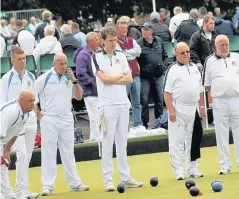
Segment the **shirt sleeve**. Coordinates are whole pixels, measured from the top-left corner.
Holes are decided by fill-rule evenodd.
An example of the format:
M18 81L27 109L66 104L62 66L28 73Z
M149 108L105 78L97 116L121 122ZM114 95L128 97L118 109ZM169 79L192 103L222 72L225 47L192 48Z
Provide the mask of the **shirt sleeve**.
M131 71L129 65L129 63L128 62L125 54L122 54L122 61L121 59L122 63L123 71L124 74L130 71Z
M0 142L1 144L2 140L5 140L7 135L7 132L11 124L12 125L15 121L13 120L16 120L16 116L14 115L10 115L13 114L9 112L7 113L4 111L0 111L0 122L1 120L0 129Z
M0 104L1 104L8 101L8 83L7 79L8 79L6 75L4 75L0 81Z
M45 75L46 74L42 75L39 77L37 79L34 85L34 88L33 89L36 94L36 95L40 95L43 91L44 88L45 78L44 79Z
M202 85L206 87L210 87L211 85L211 79L210 68L210 64L207 60L204 65L203 77L202 81Z
M173 73L173 69L171 68L169 68L166 74L165 79L164 88L164 92L172 93L173 89L174 79L175 81L175 75Z

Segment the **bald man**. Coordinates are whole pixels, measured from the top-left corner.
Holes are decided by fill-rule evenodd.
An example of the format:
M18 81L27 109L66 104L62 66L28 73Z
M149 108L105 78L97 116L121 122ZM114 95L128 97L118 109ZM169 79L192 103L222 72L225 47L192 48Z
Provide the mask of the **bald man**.
M29 90L25 90L20 93L18 100L9 101L4 103L0 105L0 122L1 120L0 129L1 127L0 134L0 147L1 157L0 161L1 165L1 195L4 199L13 198L17 198L13 190L10 185L8 168L10 164L10 157L9 152L17 137L25 136L21 134L25 124L29 117L29 112L33 110L34 107L35 97L33 92Z
M42 167L41 168L42 181L43 189L42 196L48 196L53 192L56 175L56 170L57 147L58 145L61 156L61 160L64 168L67 181L72 191L89 191L89 186L82 184L81 180L78 175L75 163L74 150L74 122L71 110L72 106L71 100L73 95L76 100L81 100L82 98L83 91L74 75L73 71L69 68L67 68L67 56L63 53L56 53L54 59L52 68L37 79L36 86L36 91L39 96L41 111L38 117L40 121L42 141L41 162Z
M232 166L231 161L229 149L229 127L231 127L232 131L235 149L236 152L237 166L239 166L239 99L239 54L231 52L229 52L229 41L227 36L223 35L217 36L215 41L216 49L216 53L211 55L206 59L205 63L205 67L203 77L203 83L207 90L210 92L213 99L213 109L214 121L218 152L219 158L220 170L219 174L222 175L228 174L230 171Z
M168 126L169 150L170 158L173 170L175 174L177 180L184 180L184 150L186 151L187 163L187 171L190 177L203 177L203 174L198 170L198 166L196 161L191 161L191 148L194 120L197 107L199 107L200 115L204 117L206 116L205 111L203 95L203 90L201 82L201 76L199 71L196 65L190 62L190 53L188 45L185 43L181 42L176 45L175 50L176 57L177 61L170 66L166 74L165 80L164 91L164 97L168 112L169 117Z

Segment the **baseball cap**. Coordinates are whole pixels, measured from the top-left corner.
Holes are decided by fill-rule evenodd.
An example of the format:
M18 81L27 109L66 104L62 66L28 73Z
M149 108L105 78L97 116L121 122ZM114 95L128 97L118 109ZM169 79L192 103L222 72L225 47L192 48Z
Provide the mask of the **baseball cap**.
M164 8L160 8L160 12L159 10L160 14L162 12L166 12L166 9Z
M197 9L192 9L190 12L190 17L194 19L197 19L199 14Z
M141 28L152 29L153 29L152 25L148 22L145 22L141 27Z
M153 20L159 20L160 16L158 12L152 12L150 15L150 19Z

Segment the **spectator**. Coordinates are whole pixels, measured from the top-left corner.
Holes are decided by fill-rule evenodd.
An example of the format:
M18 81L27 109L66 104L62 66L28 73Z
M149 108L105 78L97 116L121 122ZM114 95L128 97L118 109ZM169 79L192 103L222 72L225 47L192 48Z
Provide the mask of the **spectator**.
M7 21L3 19L2 18L1 23L0 32L2 37L6 40L5 41L8 39L11 39L11 34L9 30L7 25Z
M80 43L79 40L78 40L72 35L71 28L69 25L65 24L61 27L60 31L61 30L62 37L59 41L61 44L63 51L64 52L69 49L75 50L79 48L80 47Z
M13 38L16 37L17 33L16 24L16 22L15 18L11 18L9 23L8 28L11 34L12 39Z
M229 36L231 36L239 34L235 27L234 28L232 22L228 20L224 20L220 18L216 18L215 21L215 31L217 34L221 34Z
M239 19L239 7L236 8L236 13L233 18L232 20L233 24L234 27L235 25L235 28L237 23L238 25Z
M152 12L150 15L150 20L153 28L154 36L156 36L162 39L163 42L169 42L171 41L171 37L170 32L168 26L164 24L160 24L159 22L160 16L158 12Z
M1 47L0 56L1 58L4 54L6 49L6 43L3 37L1 35L0 37L0 41Z
M162 39L161 39L153 34L153 28L150 22L145 22L142 27L142 37L137 41L143 51L138 59L140 67L141 91L141 95L142 115L142 121L144 126L148 129L149 115L148 103L150 90L152 86L154 95L153 100L155 105L154 109L155 119L158 119L162 115L163 111L163 95L162 93L164 77L164 73L167 67L164 62L167 57L168 57L163 44Z
M30 32L31 32L29 26L28 21L25 19L22 20L24 27L24 29Z
M182 12L182 8L180 7L175 7L173 11L174 12L174 16L172 17L170 21L169 28L171 35L172 38L174 38L174 34L177 28L183 20L185 20L189 19L189 15L188 13L184 13Z
M205 16L204 19L203 23L203 27L199 30L193 34L190 40L190 48L191 54L190 52L191 58L191 59L198 67L200 71L202 70L204 63L207 57L208 56L215 52L215 42L216 34L214 31L215 24L215 20L214 17L210 16Z
M36 30L37 26L36 18L33 16L30 18L30 22L29 27L32 34L34 35Z
M197 23L200 28L203 26L203 20L204 18L207 14L207 8L203 7L199 8L199 21L198 19Z
M206 14L213 17L213 15L214 17L213 12L210 11Z
M52 14L51 12L46 10L47 11L43 11L42 15L43 23L38 26L35 31L35 34L34 35L36 40L38 41L39 37L41 39L45 37L44 33L44 29L48 24L49 26L51 19L52 21ZM54 33L55 31L54 35L57 39L58 40L60 39L60 35L57 29L55 29Z
M131 20L130 18L128 29L128 36L129 36L135 39L135 40L139 40L137 39L141 38L142 35L141 34L140 27L137 23L133 17Z
M127 36L128 23L121 18L117 21L116 25L117 39L117 44L116 48L125 52L128 63L131 70L133 79L133 83L129 84L126 85L127 92L128 96L130 93L131 102L132 106L133 122L133 128L130 129L131 133L133 131L137 133L138 132L144 132L145 130L146 129L142 126L141 115L140 94L140 72L139 65L136 58L140 56L141 52L141 48L133 38Z
M84 100L88 114L90 123L90 141L101 141L101 134L99 128L99 119L100 115L98 107L98 96L96 84L96 78L94 74L93 73L91 63L91 55L99 49L100 41L97 33L93 32L89 32L86 36L87 45L84 47L79 49L76 60L76 75L82 88L84 92L83 91Z
M197 9L193 9L190 11L190 15L188 20L182 21L180 25L178 27L175 33L174 37L177 41L178 42L185 42L188 46L191 37L193 33L194 33L200 29L198 25L197 26L198 13Z
M226 16L225 12L224 14L221 14L221 12L220 7L215 7L217 8L214 8L215 17L219 17L218 18L224 19L225 15Z
M28 31L24 29L24 27L23 20L17 20L16 23L16 27L18 32L17 36L13 39L13 41L12 45L17 45L24 50L26 54L32 54L35 46L35 39L33 35Z
M168 26L169 28L170 18L170 11L163 8L161 8L159 13L160 15L160 21L159 19L160 24L164 24Z
M80 46L82 47L86 46L86 35L82 32L80 31L78 23L74 22L73 22L71 26L72 33L76 39L80 41Z
M95 33L97 33L100 43L99 49L103 48L103 41L102 37L101 32L100 30L94 30Z
M62 48L60 42L57 41L56 37L54 37L55 33L55 27L51 25L46 25L44 29L44 33L45 37L42 39L41 39L39 43L36 47L33 52L34 57L36 62L39 63L40 59L40 56L47 54L57 53L58 52L62 52Z
M68 20L67 23L67 25L71 26L73 23L73 21L72 20Z

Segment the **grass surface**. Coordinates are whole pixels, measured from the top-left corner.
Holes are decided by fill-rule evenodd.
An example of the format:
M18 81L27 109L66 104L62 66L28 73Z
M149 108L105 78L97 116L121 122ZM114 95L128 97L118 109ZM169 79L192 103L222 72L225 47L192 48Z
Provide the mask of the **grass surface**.
M42 197L40 198L61 199L120 199L186 199L191 197L188 191L185 187L185 181L176 181L174 178L169 160L168 153L159 153L155 154L132 156L128 158L128 160L132 176L137 180L144 182L144 187L137 189L127 189L124 194L120 194L117 192L105 193L102 181L101 162L100 160L77 163L78 172L81 175L82 181L90 186L90 192L70 192L70 188L66 182L62 165L58 165L58 170L55 189L52 196L46 197ZM220 176L218 173L219 169L218 162L217 151L215 147L207 148L202 149L202 158L200 162L200 170L205 174L205 178L195 179L195 181L197 186L204 191L204 196L198 196L202 199L239 199L239 168L234 164L236 163L233 146L230 146L233 166L230 174L225 176ZM40 172L40 168L29 168L29 183L32 192L42 192ZM211 188L210 183L216 179L220 179L223 183L223 190L219 193L214 193ZM159 179L159 185L156 187L151 187L149 183L149 178L156 175ZM116 162L114 158L115 173L114 171L114 180L116 186L119 182L119 175L116 169ZM10 178L13 185L15 182L15 170L10 171Z

